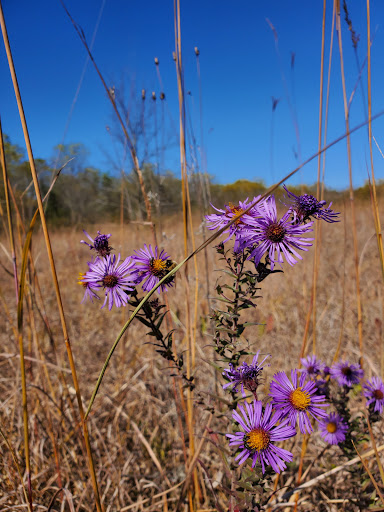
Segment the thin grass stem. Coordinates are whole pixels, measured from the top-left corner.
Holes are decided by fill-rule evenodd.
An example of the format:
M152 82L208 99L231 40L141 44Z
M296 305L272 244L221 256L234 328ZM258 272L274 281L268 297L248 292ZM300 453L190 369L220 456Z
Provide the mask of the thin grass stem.
M356 290L357 322L359 347L360 353L360 364L363 368L363 360L364 352L363 348L362 309L361 298L358 247L356 220L352 172L352 167L351 148L349 122L349 114L345 81L344 64L340 14L340 0L335 0L336 4L336 26L338 37L342 85L344 106L344 112L347 136L346 138L347 142L348 167L349 173L349 193L351 208L353 243L355 272Z
M6 27L1 1L0 1L0 22L4 43L16 98L25 141L38 205L38 209L42 225L52 276L63 334L69 360L73 382L76 393L80 415L83 421L84 414L81 395L73 356L67 327L56 270L45 214L34 159L28 129L15 69ZM88 459L95 495L98 512L102 512L102 508L98 488L89 437L87 427L84 421L84 436L87 448ZM19 306L21 301L21 292L19 295ZM28 252L28 251L24 255L25 260ZM22 343L20 343L20 349L22 349Z
M164 282L174 275L191 259L214 241L242 216L252 209L257 204L271 194L281 185L318 156L318 151L308 158L301 164L288 174L281 180L272 186L258 199L249 205L245 210L234 216L228 224L217 231L210 237L203 242L195 251L190 254L155 285L149 293L145 296L132 313L128 320L121 330L118 336L113 344L100 373L94 390L91 397L87 410L85 414L85 419L87 418L91 410L105 373L106 369L113 354L119 342L126 331L139 311L155 292ZM347 136L347 132L321 149L321 153L325 151L342 140ZM367 121L361 123L349 131L350 134L367 125ZM384 114L384 110L374 116L375 119Z

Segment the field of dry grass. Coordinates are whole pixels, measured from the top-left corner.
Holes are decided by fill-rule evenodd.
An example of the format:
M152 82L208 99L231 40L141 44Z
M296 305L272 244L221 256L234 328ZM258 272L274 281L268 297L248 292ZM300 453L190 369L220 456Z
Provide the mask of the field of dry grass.
M133 308L100 309L100 303L81 302L85 288L77 283L80 272L86 272L91 253L80 241L84 236L81 231L111 233L111 246L125 258L157 237L158 243L177 263L193 250L193 236L197 247L209 236L197 212L191 224L190 169L182 58L180 0L174 0L175 60L178 90L182 213L162 220L156 231L153 221L156 196L145 181L130 116L123 115L113 87L109 87L95 61L82 29L63 6L102 84L123 134L125 152L130 158L139 200L145 207L145 222L48 228L22 102L0 1L0 24L21 119L31 173L39 214L30 249L22 250L31 220L15 191L11 172L8 177L2 130L0 125L0 151L4 196L1 206L0 328L0 511L93 512L155 512L234 512L311 511L320 512L384 510L384 472L379 454L384 449L382 418L367 409L361 385L340 385L331 405L347 408L348 433L356 442L345 448L325 443L315 425L313 435L296 434L279 413L275 417L274 436L279 428L291 431L282 445L294 456L281 475L247 466L248 459L270 448L272 430L255 424L242 441L247 460L239 468L226 434L237 430L231 413L241 399L224 392L222 370L228 365L214 352L215 329L210 314L221 305L215 293L216 285L231 284L228 275L219 271L222 262L211 244L177 272L176 285L159 299L165 301L167 313L162 327L165 332L173 331L173 348L162 358L143 324L134 317L112 356L102 381L98 378L113 345ZM224 336L244 350L249 363L254 353L271 354L270 365L265 367L253 402L265 416L269 384L275 373L299 367L301 355L314 353L330 366L338 358L363 365L366 379L384 375L383 296L384 255L379 218L381 197L376 201L372 144L371 43L369 0L367 4L366 121L355 127L349 125L349 111L362 71L349 99L345 81L340 1L334 1L331 47L338 47L346 133L334 141L327 140L329 86L325 92L325 1L324 5L320 76L318 153L303 161L302 167L318 157L317 195L320 200L322 153L345 138L350 180L350 196L353 200L350 133L367 124L370 155L371 201L353 201L332 206L341 213L338 224L321 223L316 232L319 252L313 246L293 268L284 263L284 273L276 273L261 282L257 308L224 310L222 317L234 320ZM210 190L199 171L201 210L208 209ZM287 243L286 230L274 222L268 241ZM301 387L288 395L296 414L308 414L310 401L294 403L293 396ZM225 215L246 213L237 203L243 197L234 197ZM358 41L344 1L344 13L355 50ZM243 334L236 327L238 310L249 325ZM125 215L123 180L120 195L120 219ZM96 281L111 290L111 274ZM294 216L294 230L309 217ZM269 20L278 54L278 34ZM194 50L200 80L199 49ZM292 117L299 147L295 111ZM234 226L241 221L239 216L229 221ZM168 363L173 356L180 369ZM55 264L59 286L55 285Z
M89 430L102 501L106 511L145 510L182 510L188 506L188 492L182 492L188 464L187 392L180 393L182 383L149 343L144 326L133 321L114 354L89 418ZM29 279L26 294L24 334L30 435L31 465L35 510L94 510L94 500L79 417L42 234L34 234L32 249L41 296L34 281ZM186 356L186 293L192 295L198 285L198 305L196 346L195 389L193 396L194 443L200 450L193 496L197 510L227 510L228 469L221 455L231 460L231 452L223 435L231 423L220 376L208 362L213 356L204 256L201 252L198 256L199 277L197 282L190 262L188 288L182 269L177 278L177 285L168 294L170 310L167 326L175 328L175 347ZM80 228L52 231L51 238L83 401L87 404L103 363L114 340L128 317L126 309L100 310L99 304L80 303L84 291L77 283L78 273L85 271L89 250L79 242L84 236ZM326 363L331 364L341 334L341 356L355 362L359 360L355 285L349 208L337 204L342 213L340 224L323 224L317 298L316 352ZM264 384L278 371L297 367L303 336L311 289L313 247L295 267L284 266L284 274L275 274L262 283L257 309L248 311L249 321L261 324L247 329L246 340L251 352L271 353L271 364L264 372ZM3 440L0 444L0 510L23 510L25 502L15 459L23 473L23 428L15 298L11 276L2 268L0 272L1 300L0 415ZM370 204L358 204L358 230L363 317L364 365L367 377L381 374L383 303L380 266ZM343 506L349 473L342 471L301 492L298 510L363 510L347 502ZM303 467L307 481L346 461L336 447L327 448L317 432L311 436ZM112 233L111 245L125 257L152 239L149 227L127 224L122 235L119 225L83 226L90 234L99 229ZM183 256L182 222L173 217L164 222L161 246L178 262ZM225 278L215 270L221 265L211 246L208 250L208 276L211 298L216 284ZM294 442L295 463L281 477L277 488L294 485L302 439L299 434ZM382 424L375 427L377 446L383 443ZM312 353L312 327L309 333L307 352ZM203 240L201 232L195 231L197 245ZM66 489L57 495L49 509L50 501L59 489ZM369 462L372 472L377 473L372 457ZM369 441L360 450L371 448ZM44 318L49 321L49 333Z

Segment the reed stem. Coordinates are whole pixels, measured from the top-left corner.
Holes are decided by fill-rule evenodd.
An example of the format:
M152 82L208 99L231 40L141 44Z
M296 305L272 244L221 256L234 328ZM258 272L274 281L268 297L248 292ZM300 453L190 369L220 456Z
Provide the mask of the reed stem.
M344 112L346 128L346 132L349 178L349 195L351 208L353 243L356 289L357 319L358 336L360 356L360 364L363 368L363 357L364 353L363 346L362 313L360 282L359 260L358 255L358 246L354 197L352 173L352 167L351 148L349 122L349 112L347 98L345 81L344 64L342 40L340 14L340 0L335 0L336 4L336 26L338 37L342 85L344 106Z
M16 98L28 155L38 206L51 271L61 323L64 338L70 365L73 382L76 393L81 419L84 420L84 414L81 395L73 356L69 337L62 302L52 249L47 225L44 210L34 159L25 115L24 111L19 87L9 41L1 2L0 0L0 22L4 43ZM88 459L96 500L98 512L102 512L102 508L98 488L87 426L83 420L84 436L87 448ZM24 409L24 395L23 398L23 406L24 416L26 413L26 406ZM22 350L22 343L20 343L20 350Z

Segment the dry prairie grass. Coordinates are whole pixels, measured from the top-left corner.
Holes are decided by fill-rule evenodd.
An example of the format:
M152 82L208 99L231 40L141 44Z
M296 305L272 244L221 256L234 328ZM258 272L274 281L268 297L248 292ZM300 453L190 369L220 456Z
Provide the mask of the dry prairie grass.
M177 391L181 381L170 376L172 372L149 344L142 325L134 322L125 335L110 364L89 420L91 439L102 499L106 510L175 510L181 487L169 492L166 498L160 493L184 481L186 468L183 440L188 441L185 400L181 403ZM44 242L41 234L37 232L33 239L33 255L44 302L39 299L34 283L28 287L24 336L28 393L32 478L35 510L47 510L51 499L60 488L66 488L68 493L57 496L51 510L94 510L94 499L89 478L81 429L56 307ZM88 402L99 372L110 348L128 315L126 310L100 310L99 304L81 303L82 290L77 283L78 272L85 271L89 250L78 241L83 237L80 227L53 231L51 237L75 361L84 402ZM310 293L313 255L310 250L295 267L284 266L285 272L273 275L261 284L261 296L257 309L246 313L251 321L262 324L248 329L246 336L251 351L272 354L271 365L264 373L265 383L277 370L288 370L298 363ZM343 221L333 225L323 224L317 300L317 354L330 365L341 333L343 277L345 271L345 311L341 353L353 362L359 358L355 291L349 211L339 204ZM195 406L195 432L197 445L204 437L206 441L199 457L198 473L201 495L196 497L198 509L226 507L228 498L221 489L226 470L219 451L231 455L225 439L216 433L224 432L230 421L221 415L221 379L207 362L212 356L208 307L202 252L198 257L200 267ZM23 429L17 340L14 331L17 325L12 278L1 268L0 273L1 299L1 389L0 426L17 459L22 462ZM365 366L367 377L380 374L382 306L380 266L370 205L358 204L358 229L362 291ZM331 503L330 499L345 499L347 477L344 471L308 490L300 497L299 510L359 510L350 504ZM0 510L25 509L20 481L12 455L5 442L1 442ZM116 251L125 256L152 240L149 228L135 224L125 226L122 245L119 225L83 226L92 234L98 229L113 233L111 242ZM319 458L324 446L319 434L312 435L303 470L315 461L306 478L308 480L345 461L334 447ZM168 293L173 323L176 329L175 344L178 352L185 351L185 278L182 271L177 279L177 286ZM162 245L176 262L183 258L183 225L177 217L164 221ZM215 251L209 248L209 274L211 293L220 277ZM279 486L293 485L295 468L281 477ZM45 308L52 333L51 339L41 317ZM210 431L204 430L210 415L207 407L215 410ZM192 295L195 285L192 264L189 275L189 288ZM294 453L298 462L301 435L297 437ZM383 442L382 431L375 431L378 446ZM197 245L203 241L201 232L196 230ZM308 352L312 351L311 336L308 341ZM216 490L216 505L211 486Z

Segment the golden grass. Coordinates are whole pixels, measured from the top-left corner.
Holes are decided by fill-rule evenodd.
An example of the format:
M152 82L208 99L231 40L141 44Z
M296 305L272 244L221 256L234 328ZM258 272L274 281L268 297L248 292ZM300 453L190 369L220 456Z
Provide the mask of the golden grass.
M164 505L163 492L183 481L186 476L182 437L188 438L188 425L182 403L175 404L170 369L147 342L143 325L134 323L123 339L124 357L116 354L112 359L89 419L89 426L102 501L106 510L118 510L132 506L133 510L157 508ZM88 478L85 448L74 402L76 394L69 381L70 372L61 339L60 323L42 233L37 233L33 243L33 256L52 333L51 339L39 314L43 307L32 282L30 286L31 302L27 302L28 318L24 329L26 369L28 388L32 483L35 503L46 505L61 485L69 491L61 499L73 499L77 510L93 510L94 500ZM51 232L51 238L58 275L83 401L87 403L104 360L121 327L121 311L100 309L98 304L80 304L82 289L77 283L78 272L85 271L89 250L78 241L82 238L82 230L71 228ZM258 308L247 313L250 320L264 324L248 330L247 337L251 350L272 354L272 361L264 376L266 382L277 370L287 370L296 365L303 334L308 297L304 291L310 288L312 256L310 251L295 267L285 267L285 273L272 275L263 284ZM341 353L355 362L359 356L354 287L352 241L350 235L350 212L342 210L342 222L333 225L323 224L323 240L319 261L319 280L317 290L318 323L318 355L330 364L339 339L342 307L340 300L344 268L344 222L347 222L345 300L344 328ZM368 204L358 207L357 228L359 246L363 248L359 260L364 321L364 346L367 377L380 373L379 342L376 324L382 321L380 260L375 245L375 226ZM0 335L2 349L0 359L2 371L0 385L2 399L0 427L16 454L20 454L22 434L18 358L12 326L2 313L4 327ZM207 361L211 358L208 311L204 283L200 281L199 326L196 349L196 401L201 395L205 406L195 406L195 426L196 446L207 436L206 425L210 415L205 410L206 405L214 406L217 415L222 407L215 397L215 375ZM0 508L8 502L23 503L23 491L11 453L4 443L2 451ZM112 245L125 256L152 239L150 228L136 225L125 225L123 247L118 244L120 225L85 226L91 234L98 228L113 233ZM183 340L186 336L184 276L180 275L176 287L168 295L176 330L175 343L178 351L184 350ZM221 482L224 470L220 449L228 456L230 452L224 439L218 435L219 451L210 440L203 443L200 459L209 469L210 479ZM165 236L162 245L177 262L183 258L183 226L174 219L164 221ZM10 276L0 270L0 288L10 312L12 323L16 324L13 289ZM208 490L200 496L199 506L209 508L215 503L201 467L197 472L201 487ZM322 450L322 443L316 434L311 438L304 466ZM215 270L218 266L212 251L209 260L210 288L222 277ZM322 458L309 473L312 477L329 468L330 459ZM167 507L172 511L179 496L179 488L167 493ZM224 423L215 416L211 425L213 430L226 428ZM202 243L202 234L196 233L196 244ZM190 282L190 292L194 293L194 283ZM280 486L288 477L283 474ZM381 434L375 441L382 444ZM219 389L219 397L226 397Z

